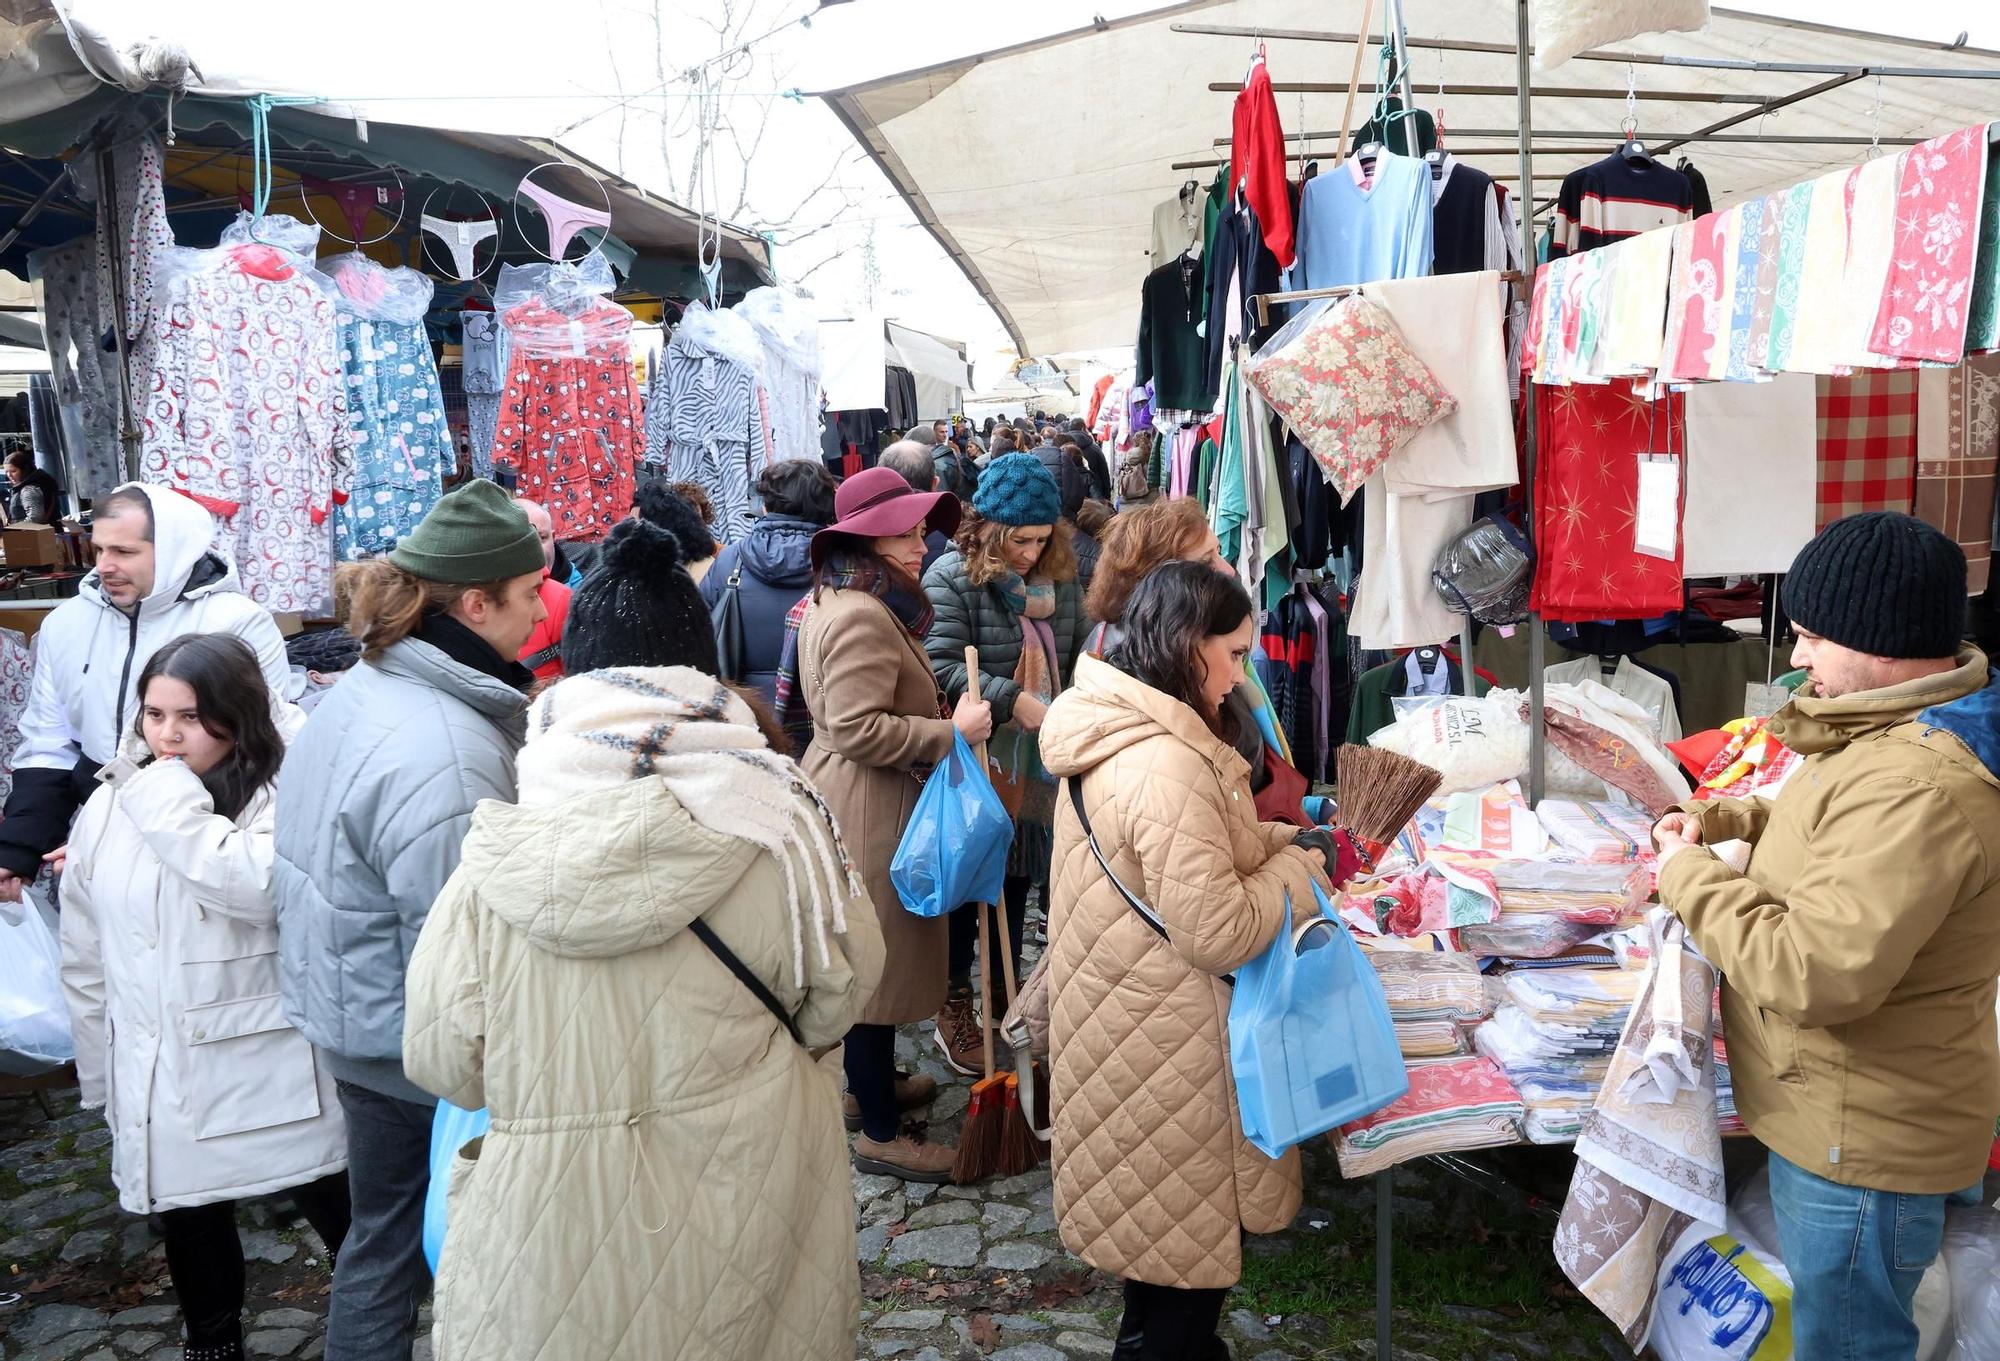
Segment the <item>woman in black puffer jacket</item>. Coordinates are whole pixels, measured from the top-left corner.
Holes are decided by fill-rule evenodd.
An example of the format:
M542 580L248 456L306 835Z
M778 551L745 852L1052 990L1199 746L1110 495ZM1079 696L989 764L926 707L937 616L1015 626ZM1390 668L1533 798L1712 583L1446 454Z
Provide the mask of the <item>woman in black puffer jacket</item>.
M734 580L739 592L747 667L741 680L774 706L776 681L788 613L805 594L811 583L810 543L814 534L833 521L836 482L818 459L781 461L766 468L755 486L766 512L742 542L724 547L700 582L701 596L713 608Z

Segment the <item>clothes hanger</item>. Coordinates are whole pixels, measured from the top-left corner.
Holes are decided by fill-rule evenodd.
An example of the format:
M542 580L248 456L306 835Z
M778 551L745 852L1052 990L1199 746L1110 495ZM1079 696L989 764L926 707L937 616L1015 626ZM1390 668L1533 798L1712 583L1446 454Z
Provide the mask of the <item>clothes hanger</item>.
M1628 62L1627 72L1628 82L1625 113L1621 123L1621 130L1625 139L1615 154L1630 163L1651 162L1651 157L1644 143L1638 136L1639 122L1637 114L1636 83L1635 67Z
M1439 50L1439 72L1438 105L1434 112L1434 144L1432 149L1424 153L1424 159L1429 166L1432 180L1436 182L1443 178L1447 153L1445 149L1445 115L1443 107L1445 80L1443 50Z
M1420 670L1427 676L1435 674L1441 657L1441 650L1433 645L1417 648L1416 655Z

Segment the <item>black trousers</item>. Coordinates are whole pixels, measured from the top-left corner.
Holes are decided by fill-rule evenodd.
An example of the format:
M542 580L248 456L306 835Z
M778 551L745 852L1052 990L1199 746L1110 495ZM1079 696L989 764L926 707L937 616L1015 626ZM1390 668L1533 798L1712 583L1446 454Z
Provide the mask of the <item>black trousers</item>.
M970 988L978 935L977 905L966 904L947 915L949 983L955 988ZM1030 878L1010 876L1005 879L1004 892L1006 919L1017 983L1022 982L1020 968L1027 904L1031 886ZM995 966L987 970L988 992L997 1003L994 1013L995 1021L1006 1009L1002 975ZM989 935L996 952L1000 947L999 921L997 914L989 919ZM983 960L980 967L988 968Z
M861 1115L864 1135L884 1144L895 1139L901 1129L901 1111L895 1096L895 1028L889 1025L857 1024L847 1034L843 1048L843 1063L849 1094L854 1096Z
M1185 1289L1130 1280L1124 1282L1124 1312L1118 1331L1118 1351L1114 1354L1121 1361L1214 1361L1229 1355L1216 1336L1227 1289Z
M188 1331L188 1347L221 1346L240 1340L246 1276L244 1256L236 1221L236 1202L228 1200L161 1212L166 1259ZM348 1181L344 1171L293 1189L288 1194L329 1249L336 1254L347 1235L350 1219Z

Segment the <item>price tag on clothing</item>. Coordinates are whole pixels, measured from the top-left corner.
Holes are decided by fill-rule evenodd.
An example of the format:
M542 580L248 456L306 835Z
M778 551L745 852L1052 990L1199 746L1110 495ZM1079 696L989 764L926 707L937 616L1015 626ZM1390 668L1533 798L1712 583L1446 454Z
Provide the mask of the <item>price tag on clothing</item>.
M378 355L373 345L373 327L371 322L362 321L357 329L361 360L371 363L377 361Z
M1793 693L1783 685L1746 683L1744 715L1750 718L1765 718L1774 715L1793 699Z
M1634 551L1660 559L1672 560L1677 553L1680 525L1680 459L1670 454L1639 453L1638 480L1634 527Z
M580 359L586 357L586 350L584 342L584 329L580 321L572 319L567 323L570 340L570 349L572 357Z

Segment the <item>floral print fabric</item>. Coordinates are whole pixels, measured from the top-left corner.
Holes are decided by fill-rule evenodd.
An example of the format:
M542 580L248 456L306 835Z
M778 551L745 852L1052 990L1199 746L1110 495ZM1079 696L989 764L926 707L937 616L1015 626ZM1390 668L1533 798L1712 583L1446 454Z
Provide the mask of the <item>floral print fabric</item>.
M351 561L386 553L425 516L442 493L443 478L456 464L435 365L423 325L365 318L342 307L339 312L339 356L346 386L346 414L353 459L352 486L336 514L336 539L340 558Z
M1457 410L1457 401L1413 354L1383 309L1362 297L1349 297L1317 314L1291 343L1254 361L1249 377L1268 403L1284 418L1346 501L1416 432Z
M1962 359L1972 307L1972 274L1977 250L1988 149L1985 126L1975 125L1912 147L1903 157L1895 226L1895 245L1870 344L1872 350L1894 357L1953 364Z
M632 367L627 356L631 314L607 302L589 302L579 314L568 315L536 300L511 308L502 319L512 339L512 356L493 449L493 458L509 460L519 472L518 493L547 507L560 540L596 540L608 532L629 510L634 496L634 470L639 454Z
M348 482L350 443L332 299L267 247L217 249L201 267L176 278L165 297L156 298L139 375L143 478L185 492L221 518L216 544L230 551L247 595L272 611L321 611L331 604L333 559L330 510Z

